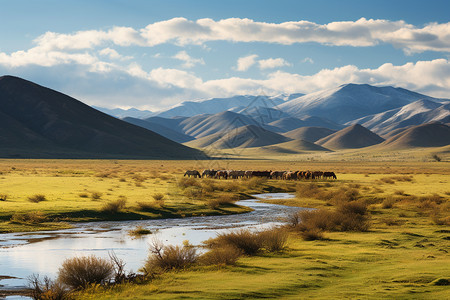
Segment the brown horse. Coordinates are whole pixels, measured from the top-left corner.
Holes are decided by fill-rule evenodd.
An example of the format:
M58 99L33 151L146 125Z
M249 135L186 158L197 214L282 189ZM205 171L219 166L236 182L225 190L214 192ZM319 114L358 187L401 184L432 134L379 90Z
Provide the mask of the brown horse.
M216 175L217 171L213 169L211 170L204 170L202 173L202 178L205 177L213 178Z
M216 172L215 177L217 179L223 178L226 179L228 178L228 172L225 170L220 170Z
M337 177L334 172L324 172L323 174L323 178L325 179L330 178L337 179Z
M201 176L199 172L200 171L194 170L187 170L184 175L185 176L191 177L192 175L195 179L196 177L201 178Z

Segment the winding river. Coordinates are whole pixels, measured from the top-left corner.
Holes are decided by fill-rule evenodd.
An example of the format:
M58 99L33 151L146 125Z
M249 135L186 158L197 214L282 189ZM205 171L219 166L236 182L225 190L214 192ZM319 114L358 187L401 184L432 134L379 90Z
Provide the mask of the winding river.
M243 214L219 216L192 217L180 219L164 219L133 221L82 223L72 229L48 232L0 234L0 278L13 277L6 279L0 280L0 290L20 289L26 286L28 276L34 273L55 278L59 267L65 259L75 256L95 255L101 257L107 257L112 250L117 256L125 261L127 270L137 271L144 263L148 255L149 243L156 237L166 245L180 245L186 240L195 245L199 245L203 241L215 236L219 233L238 227L256 230L280 224L288 214L301 208L291 207L260 202L258 199L289 199L295 196L287 193L264 194L253 195L256 199L240 201L236 204L253 208L252 212ZM154 233L140 238L133 238L127 232L139 225L150 230ZM10 297L6 299L29 299L22 297Z

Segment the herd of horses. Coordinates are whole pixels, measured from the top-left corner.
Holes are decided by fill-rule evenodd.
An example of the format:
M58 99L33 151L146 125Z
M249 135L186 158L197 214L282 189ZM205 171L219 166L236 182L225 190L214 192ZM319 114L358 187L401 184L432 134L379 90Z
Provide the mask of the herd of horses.
M185 172L184 176L201 178L232 179L249 178L258 177L271 179L290 180L313 179L338 179L334 172L310 171L254 171L232 170L205 170L201 173L196 170L189 170Z

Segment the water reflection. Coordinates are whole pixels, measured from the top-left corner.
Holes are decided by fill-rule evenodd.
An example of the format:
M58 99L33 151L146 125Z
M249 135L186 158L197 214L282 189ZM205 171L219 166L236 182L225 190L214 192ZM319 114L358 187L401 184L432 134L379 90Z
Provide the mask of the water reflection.
M4 279L0 281L0 289L12 289L22 287L26 284L26 278L33 273L38 273L42 276L46 275L54 278L60 265L66 258L93 254L100 257L108 257L109 252L114 251L118 257L125 260L127 269L136 271L143 265L148 253L148 247L155 235L166 244L181 245L184 240L189 240L192 245L200 245L202 241L215 236L219 233L234 227L243 227L253 229L259 229L279 224L288 213L299 209L299 208L263 203L256 200L244 200L237 203L238 204L253 208L253 212L237 215L196 217L177 219L167 219L134 221L83 223L72 229L52 232L40 233L0 234L0 275L20 278ZM150 230L155 233L141 238L134 238L129 235L128 231L139 225ZM285 193L253 195L262 199L287 199L295 197ZM35 238L36 242L28 243Z

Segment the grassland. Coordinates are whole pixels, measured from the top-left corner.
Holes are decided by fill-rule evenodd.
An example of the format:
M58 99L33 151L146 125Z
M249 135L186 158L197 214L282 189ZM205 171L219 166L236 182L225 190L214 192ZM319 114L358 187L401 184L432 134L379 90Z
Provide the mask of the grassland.
M121 195L127 198L125 209L113 218L155 217L176 216L186 213L199 215L204 214L242 212L241 208L227 205L211 208L201 199L190 198L177 182L185 169L220 168L238 169L307 170L331 170L338 174L337 182L324 181L293 183L272 180L251 185L238 181L212 180L211 185L231 185L215 191L210 196L219 198L224 192L228 195L237 195L245 189L245 193L284 190L298 190L296 199L271 202L289 205L334 210L336 191L348 192L368 204L371 228L366 232L325 232L322 240L304 241L299 231L291 230L287 249L281 252L240 258L236 266L198 266L180 271L166 272L149 281L139 284L124 284L109 288L96 287L77 294L77 299L246 299L260 298L295 299L303 298L332 299L446 299L450 277L449 241L450 237L450 168L448 162L378 162L344 161L325 162L321 161L212 161L204 162L182 161L47 161L0 160L0 192L8 195L7 200L0 202L3 230L23 230L27 228L10 229L14 226L23 226L9 222L14 213L38 211L51 216L61 215L71 220L103 219L114 217L100 212L104 203L117 200ZM164 206L150 212L139 211L139 201L150 200L155 193L165 194ZM29 197L37 194L45 195L46 200L36 203L30 202ZM81 215L86 210L99 212L92 215ZM102 193L99 199L92 199L93 192ZM47 226L58 226L55 222Z

